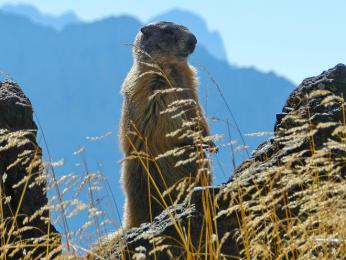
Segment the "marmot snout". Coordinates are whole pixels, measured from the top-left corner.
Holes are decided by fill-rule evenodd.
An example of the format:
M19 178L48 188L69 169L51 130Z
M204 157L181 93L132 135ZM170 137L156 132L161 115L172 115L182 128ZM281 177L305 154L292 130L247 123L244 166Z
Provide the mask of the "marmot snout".
M135 227L144 222L149 222L165 208L181 197L181 192L170 192L168 196L164 196L165 191L183 181L187 184L183 188L192 184L201 185L209 185L211 181L210 172L210 166L203 149L212 144L209 137L209 128L201 108L197 93L197 80L194 68L187 63L187 58L194 50L197 42L196 38L186 27L169 22L159 22L142 27L138 33L133 45L134 63L123 84L122 91L124 98L120 130L120 138L125 157L122 166L122 182L126 197L124 217L124 224L125 228Z

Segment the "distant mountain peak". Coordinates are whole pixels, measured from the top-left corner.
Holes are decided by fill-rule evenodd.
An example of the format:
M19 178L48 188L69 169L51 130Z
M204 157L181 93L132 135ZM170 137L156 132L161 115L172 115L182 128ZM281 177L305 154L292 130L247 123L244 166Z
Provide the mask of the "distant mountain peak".
M223 43L222 37L218 31L210 31L205 20L200 16L188 10L183 9L179 8L175 8L152 18L149 22L159 21L163 20L170 21L187 26L196 36L199 43L205 47L211 55L212 54L216 59L227 61L227 55L226 50Z
M29 19L35 23L53 28L57 30L61 30L67 25L80 22L80 20L74 12L70 11L64 13L60 15L56 16L48 14L44 14L35 7L31 5L25 4L8 4L1 7L0 10L6 13L13 14L25 17Z

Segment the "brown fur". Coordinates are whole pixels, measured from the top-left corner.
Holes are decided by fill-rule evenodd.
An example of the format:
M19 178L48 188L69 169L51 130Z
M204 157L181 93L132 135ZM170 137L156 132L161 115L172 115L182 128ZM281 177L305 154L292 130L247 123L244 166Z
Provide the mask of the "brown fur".
M209 162L201 163L196 158L206 157L201 147L207 142L202 138L210 135L208 125L202 113L197 94L197 83L195 69L187 63L186 47L190 53L194 50L194 44L191 48L191 38L195 37L184 27L170 23L159 23L144 27L137 35L134 45L134 63L123 84L122 91L124 98L120 128L120 134L121 144L126 157L122 164L122 182L126 197L124 219L124 228L136 227L145 222L149 222L167 206L171 205L177 198L179 192L170 192L171 200L167 195L163 202L161 194L167 189L183 180L187 180L187 184L210 185ZM192 99L195 103L177 107L176 111L169 113L162 113L176 100ZM156 157L174 149L182 149L181 153L160 158ZM164 33L165 28L173 29L175 42L169 43L173 40ZM179 161L189 159L192 153L196 154L189 162L182 165L176 165ZM155 48L157 40L162 42L163 49ZM166 135L180 129L179 135L171 136ZM204 168L196 181L197 175L203 164ZM190 132L193 136L181 136ZM195 123L191 125L182 125L187 122ZM184 44L190 40L189 48ZM172 91L167 93L159 92L166 90ZM181 112L181 116L174 116ZM149 30L149 36L145 35Z

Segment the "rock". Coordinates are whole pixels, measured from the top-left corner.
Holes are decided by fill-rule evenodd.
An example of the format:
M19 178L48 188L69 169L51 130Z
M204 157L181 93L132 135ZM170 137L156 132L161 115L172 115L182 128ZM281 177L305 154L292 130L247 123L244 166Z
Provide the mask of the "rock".
M94 246L93 253L88 256L88 259L119 259L143 259L139 256L144 255L148 259L170 259L175 257L184 256L185 251L184 247L189 248L189 251L197 251L192 247L197 247L200 241L213 240L213 232L204 235L203 228L205 220L210 222L213 215L205 216L201 210L203 208L202 204L207 205L201 201L208 200L211 204L216 194L220 192L220 187L208 187L195 189L190 198L184 203L169 207L151 223L143 223L140 227L127 230L121 230L105 237L101 242ZM217 231L224 235L228 230L229 225L235 225L232 220L229 224L228 220L224 219L217 226ZM224 253L237 252L236 241L231 245L225 247ZM208 231L215 231L214 226ZM186 239L191 241L181 242ZM204 250L204 243L201 250Z
M219 213L219 217L224 216L226 211L231 218L239 214L239 204L244 205L244 216L240 222L238 240L247 242L237 242L240 249L240 257L261 258L284 258L311 259L322 256L326 259L340 259L346 254L345 245L341 243L337 245L330 242L336 240L341 242L345 232L346 200L345 160L346 156L345 136L346 132L345 117L345 103L343 97L346 93L346 65L340 64L316 77L307 78L292 92L277 119L274 127L275 133L273 138L259 146L254 152L252 158L242 163L237 169L223 191L221 196L224 202L235 199L224 212Z
M46 256L47 251L51 256L59 252L60 238L56 229L50 222L46 193L46 183L41 159L42 155L41 150L36 141L37 126L33 120L33 110L30 102L16 83L11 81L0 82L0 185L1 207L2 211L0 225L2 237L1 242L0 258L13 259L18 259L24 255L29 258L42 257Z
M6 129L11 132L22 130L32 130L37 131L37 127L33 119L33 112L31 104L28 98L24 94L20 88L15 82L8 81L6 82L0 82L0 109L1 113L0 122L0 129Z
M240 258L251 259L310 259L323 257L325 259L342 259L346 254L345 244L346 230L346 168L346 121L345 104L343 97L346 93L346 66L340 64L318 76L306 79L290 95L282 111L277 117L274 137L257 148L250 159L246 160L237 168L227 184L219 187L208 187L196 189L184 203L167 209L151 223L143 224L138 228L117 232L98 242L93 248L93 253L88 256L96 260L98 256L108 259L172 259L177 258L190 259L195 258L230 259Z

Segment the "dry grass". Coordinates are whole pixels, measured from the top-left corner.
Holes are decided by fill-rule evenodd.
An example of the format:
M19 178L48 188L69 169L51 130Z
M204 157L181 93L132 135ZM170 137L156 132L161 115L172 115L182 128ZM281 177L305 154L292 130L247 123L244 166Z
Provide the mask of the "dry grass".
M341 123L336 122L322 123L316 125L310 121L310 115L307 107L307 113L303 116L297 113L289 116L289 120L298 125L274 137L275 142L281 146L283 151L292 151L302 143L308 141L308 147L298 152L288 153L278 164L272 163L255 162L225 187L215 201L207 188L202 196L202 210L204 217L204 222L200 234L200 242L196 247L189 231L190 223L186 229L176 224L176 230L179 236L174 238L181 251L181 256L185 259L232 259L232 257L224 254L222 249L229 236L235 237L241 248L240 257L246 259L342 259L346 254L346 203L346 185L344 172L346 153L345 138L346 134L344 100L327 92L328 96L320 102L325 106L335 106L336 100L342 110ZM147 252L148 248L139 248L134 254L137 260L148 254L155 259L155 255L161 251L167 251L169 256L170 243L165 243L173 238L156 236L152 238L153 250ZM332 125L338 125L330 139L321 146L317 146L313 135L319 130L330 127ZM229 217L236 218L238 223L237 227L221 236L217 232L218 220ZM327 93L313 92L306 98L311 98L315 95L323 95ZM228 207L219 210L226 201ZM172 223L176 222L175 216L171 216ZM203 154L203 148L199 147L200 154ZM108 255L105 251L100 255ZM331 140L335 137L340 141ZM335 155L336 146L338 150Z
M155 260L159 252L166 251L169 256L170 245L165 243L171 239L180 247L182 259L234 259L223 253L223 248L228 246L227 238L234 237L241 246L241 259L344 259L346 252L346 184L344 171L346 159L346 135L345 114L343 110L343 117L337 122L313 124L309 121L309 117L303 117L299 114L290 116L299 125L281 135L277 135L273 138L284 147L291 149L304 141L309 140L308 149L288 155L278 164L271 164L269 160L262 162L254 162L222 190L216 198L205 188L202 193L202 209L204 222L201 228L199 243L195 244L190 232L191 222L184 228L173 213L170 217L178 234L177 238L156 236L152 238L153 250L147 252L148 248L140 247L133 254L133 259L143 259L147 253ZM63 238L63 258L75 259L82 255L89 254L92 258L107 259L108 251L114 248L100 246L98 251L93 253L85 246L91 242L101 243L111 227L114 231L119 228L118 208L102 170L91 172L84 156L85 149L81 148L74 154L80 158L80 173L61 175L59 168L63 168L63 161L46 163L43 172L47 185L47 192L51 195L47 206L54 215L49 215L47 221L59 227ZM52 251L52 247L60 242L59 238L51 236L49 229L46 235L34 241L21 239L19 234L25 229L30 229L30 223L21 229L16 228L16 220L23 203L20 199L17 209L9 219L0 214L1 243L0 248L0 259L9 259L9 250L13 252L28 250L24 259L32 259L30 252L45 245L48 260L56 251ZM206 138L201 136L199 130L172 134L191 135L195 141L195 151L190 159L199 161L201 172L206 170L206 164L210 163L210 157L204 145ZM318 129L327 128L337 123L332 138L320 147L315 145L314 134ZM221 235L217 232L219 220L227 218L235 218L238 223L237 228ZM17 184L24 186L21 198L25 196L31 176L31 169L41 163L40 158L35 156L26 169L27 177ZM69 222L83 215L89 219L76 231L72 232L69 227ZM155 163L156 158L136 150L133 156L146 168L148 158ZM172 188L190 196L195 185L188 188L183 180ZM344 104L343 100L328 94L323 101L325 106L337 102ZM170 199L168 191L161 195L164 209L176 203ZM11 200L0 192L1 207ZM170 107L172 113L176 107L183 107L186 102L177 102ZM125 244L120 254L124 260L128 253ZM111 210L104 210L101 205L111 205L112 214L108 215ZM180 151L168 151L163 156L172 156ZM197 178L207 185L208 180L201 175ZM153 179L148 171L148 178L154 187ZM38 216L43 212L38 211L34 214ZM106 199L99 199L101 193ZM42 183L42 178L37 178L38 182ZM17 164L24 163L18 159ZM90 138L97 140L103 137ZM22 145L18 142L11 145ZM17 239L11 242L14 235ZM231 142L227 144L233 147Z
M45 178L40 173L43 166L41 160L40 149L29 139L34 135L29 131L23 131L9 132L6 130L0 130L0 140L4 144L1 148L2 155L7 152L12 153L13 147L17 148L20 152L15 160L5 169L0 182L0 228L1 234L0 255L0 259L7 259L18 258L21 254L23 259L30 259L43 257L45 256L49 258L57 254L61 249L59 236L51 230L50 221L50 216L48 212L49 206L44 204L31 215L27 216L22 214L22 208L31 206L32 201L35 197L32 192L38 191L37 197L41 195L45 185ZM16 183L12 184L12 192L8 186L10 182L22 175L24 177ZM16 192L16 198L10 197L13 192ZM32 194L27 199L29 191ZM17 199L14 203L14 207L12 200ZM42 201L40 197L37 201ZM28 233L34 234L32 237Z
M247 259L344 259L346 252L346 191L345 168L346 151L345 140L346 128L345 121L344 100L327 91L315 91L305 98L308 100L317 95L322 95L321 104L326 107L331 106L341 108L341 117L339 122L328 122L316 124L310 121L311 116L308 105L288 115L285 119L296 126L275 135L274 142L281 147L278 153L271 156L272 160L255 161L240 174L233 182L229 183L220 196L229 201L229 207L218 213L218 217L235 215L238 219L240 228L238 228L236 236L239 243L243 245L242 256ZM327 132L325 140L316 140L314 135L318 132ZM329 137L328 131L331 127L335 129ZM317 137L322 138L322 133ZM301 113L304 109L306 113Z

